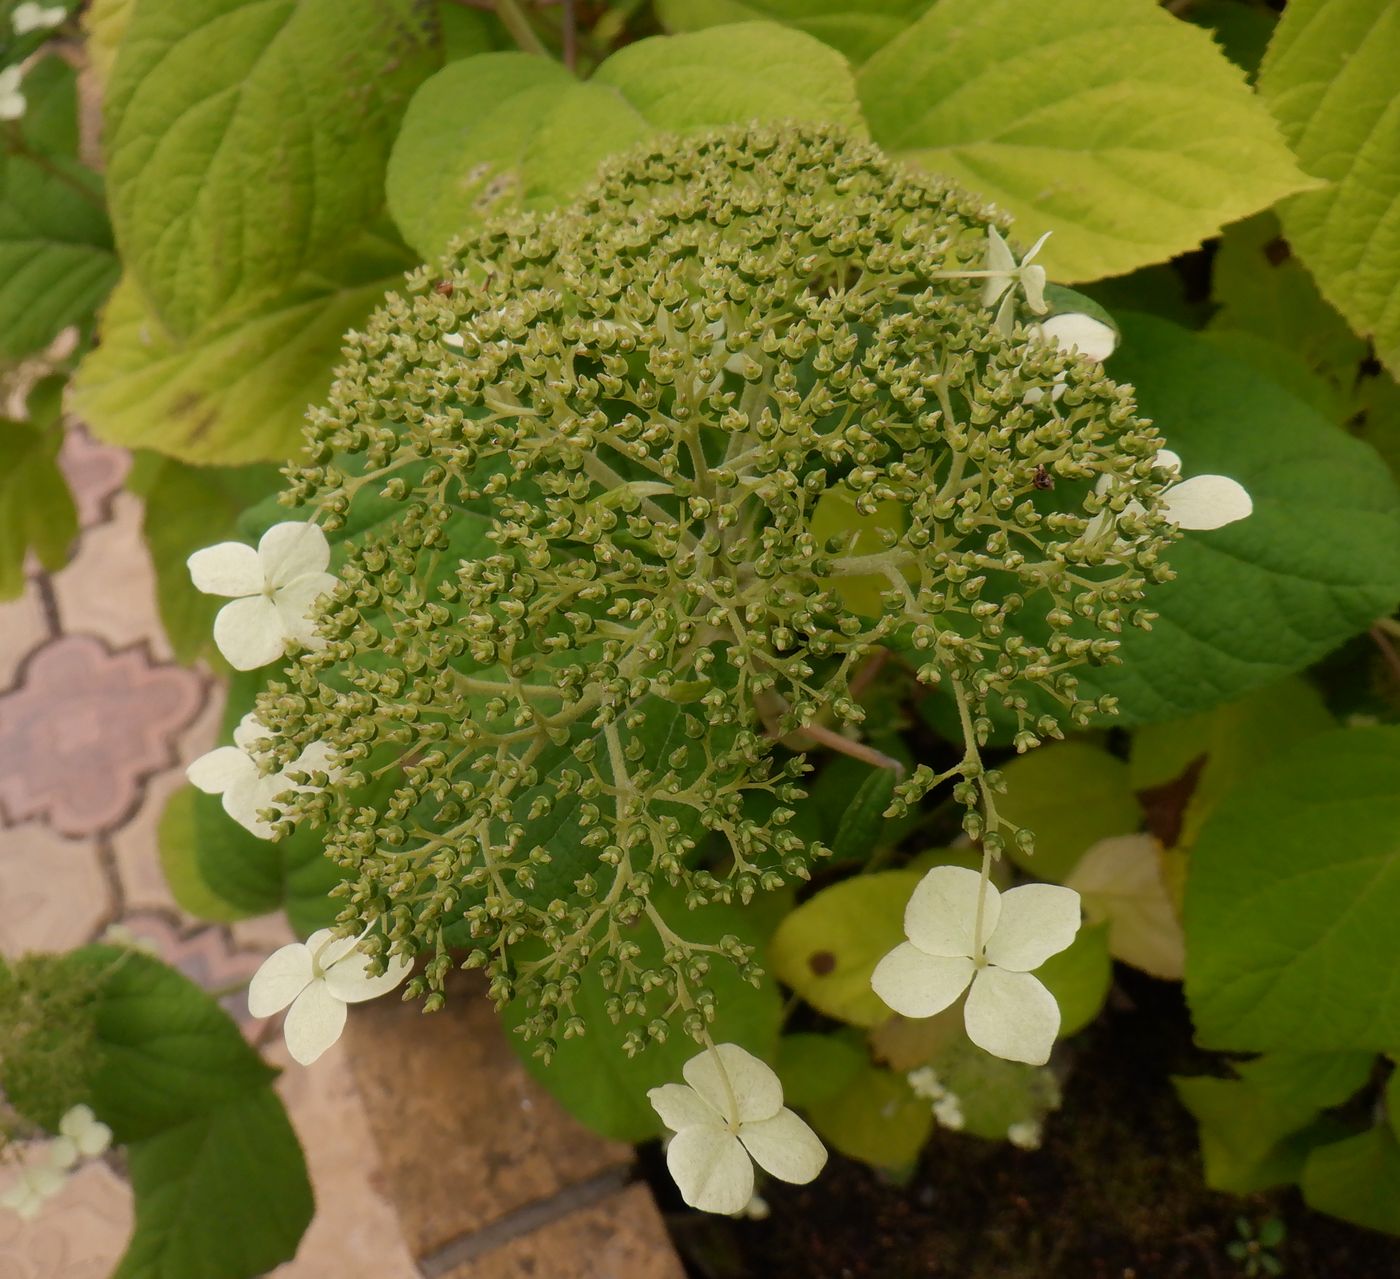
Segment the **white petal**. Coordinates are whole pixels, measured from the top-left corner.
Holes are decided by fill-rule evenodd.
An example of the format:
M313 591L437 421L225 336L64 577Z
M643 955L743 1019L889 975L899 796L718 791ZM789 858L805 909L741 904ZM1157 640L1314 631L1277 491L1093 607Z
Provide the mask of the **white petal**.
M1030 972L1071 944L1080 927L1081 913L1079 894L1072 889L1052 884L1034 883L1014 888L1002 895L1000 918L986 945L985 954L988 961L999 967L1022 972Z
M1029 307L1035 314L1042 314L1048 309L1044 299L1044 288L1047 281L1046 269L1038 265L1027 266L1023 265L1020 271L1021 284Z
M974 979L964 1012L966 1030L973 1043L996 1056L1033 1065L1042 1065L1048 1060L1060 1023L1060 1012L1054 997L1042 983L1029 973L1014 972L990 966L981 970Z
M667 1146L666 1155L667 1166L685 1202L693 1208L714 1213L730 1214L742 1211L752 1197L754 1181L753 1164L737 1137L719 1127L695 1126L678 1133Z
M782 1089L777 1075L762 1061L735 1044L722 1042L712 1051L707 1049L685 1063L682 1072L687 1083L722 1116L728 1117L731 1109L730 1092L738 1108L737 1121L748 1122L771 1118L782 1108Z
M311 774L322 772L333 778L340 770L336 763L336 752L331 746L323 741L317 740L305 747L296 760L286 772L293 772Z
M357 950L327 965L323 962L326 986L336 998L345 1002L361 1002L378 997L392 990L404 980L412 969L412 962L400 956L390 956L385 973L373 977L366 972L371 957Z
M805 1184L815 1179L827 1161L826 1149L811 1128L791 1110L785 1107L774 1118L741 1125L739 1136L745 1148L760 1167L781 1180L795 1184Z
M1164 515L1182 528L1193 530L1212 530L1248 517L1253 511L1252 500L1243 486L1233 479L1223 476L1207 474L1192 477L1171 487L1163 497Z
M688 1085L669 1083L649 1090L647 1094L650 1103L666 1127L674 1132L697 1125L718 1125L722 1123L721 1115Z
M229 541L196 551L187 558L187 565L195 588L204 593L232 597L254 596L263 590L265 583L263 571L256 551L245 544Z
M1168 448L1159 448L1154 456L1153 463L1154 468L1163 469L1178 475L1181 468L1181 460L1178 454Z
M267 840L272 839L275 833L274 826L259 815L266 810L277 808L275 798L289 787L283 774L277 773L238 781L223 792L222 807L228 815L257 838Z
M1066 883L1082 895L1086 915L1093 921L1107 919L1109 951L1114 957L1165 980L1180 980L1184 965L1184 935L1162 873L1160 843L1149 834L1135 834L1104 839L1091 847L1076 864Z
M969 956L948 957L932 956L910 943L902 943L881 960L872 974L871 985L877 996L896 1012L912 1018L930 1017L952 1004L968 986L976 967Z
M291 1056L302 1066L310 1066L339 1039L347 1018L347 1005L331 993L324 981L312 981L294 1001L287 1015L284 1026L284 1038Z
M186 772L188 780L206 794L221 794L240 784L247 784L257 778L257 765L244 751L232 746L223 746L202 755L188 765Z
M1021 265L1024 266L1034 260L1040 250L1054 232L1046 231L1040 236L1023 256L1021 260ZM1044 277L1042 267L1042 280Z
M330 558L330 549L323 530L316 524L303 521L289 521L274 525L262 535L257 552L267 583L276 591L295 579L305 575L322 573L327 569Z
M290 943L273 952L262 964L250 982L247 999L249 1010L252 1016L260 1018L269 1016L289 1006L313 979L311 954L307 946L300 943Z
M112 1130L107 1124L95 1122L89 1126L78 1140L78 1146L84 1157L93 1158L108 1150L112 1140Z
M68 1136L59 1136L50 1143L49 1150L49 1158L52 1165L55 1169L66 1170L70 1169L79 1161L80 1153L79 1145L76 1140Z
M1044 337L1066 353L1077 352L1088 359L1101 362L1112 354L1117 344L1117 336L1111 327L1088 315L1081 313L1067 313L1049 317L1041 326Z
M973 953L978 899L982 890L980 873L964 867L940 866L930 870L915 889L906 907L903 925L909 940L929 955L970 957ZM988 882L985 888L982 934L984 939L991 935L997 924L1000 906L998 890Z
M260 723L255 712L249 712L243 716L233 733L234 744L246 752L252 752L254 747L261 741L271 739L273 735L270 730Z
M214 637L217 648L234 668L241 671L253 670L277 659L284 652L286 638L281 618L274 603L265 596L251 596L235 600L221 609L215 618Z
M275 600L284 633L309 648L319 647L321 642L317 633L313 610L316 601L320 596L330 593L337 584L337 579L329 573L314 573L296 578L276 592Z
M1004 238L995 226L988 226L985 269L997 273L1009 273L1014 270L1016 265L1014 257Z

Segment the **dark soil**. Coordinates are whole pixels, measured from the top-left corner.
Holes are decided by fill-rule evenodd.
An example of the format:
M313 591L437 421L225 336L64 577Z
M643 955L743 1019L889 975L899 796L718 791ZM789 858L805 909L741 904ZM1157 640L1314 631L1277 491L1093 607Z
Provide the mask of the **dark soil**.
M1247 1272L1226 1254L1241 1216L1256 1226L1273 1215L1285 1222L1286 1238L1273 1252L1291 1279L1395 1279L1400 1276L1400 1242L1308 1211L1293 1190L1241 1200L1210 1191L1203 1185L1193 1121L1177 1101L1167 1076L1212 1071L1215 1061L1193 1048L1179 988L1126 974L1110 1011L1078 1041L1062 1109L1049 1119L1044 1147L1032 1153L936 1129L913 1179L901 1186L862 1165L834 1155L817 1183L799 1188L767 1179L760 1189L773 1210L765 1222L719 1219L684 1211L657 1155L651 1160L652 1177L678 1247L695 1279L893 1279L1227 1279Z

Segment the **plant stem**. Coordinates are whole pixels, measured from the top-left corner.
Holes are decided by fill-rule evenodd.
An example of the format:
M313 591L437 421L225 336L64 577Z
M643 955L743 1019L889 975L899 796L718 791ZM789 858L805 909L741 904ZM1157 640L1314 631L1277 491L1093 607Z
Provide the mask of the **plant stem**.
M495 10L498 18L505 27L522 51L548 58L551 55L521 7L518 0L495 0Z

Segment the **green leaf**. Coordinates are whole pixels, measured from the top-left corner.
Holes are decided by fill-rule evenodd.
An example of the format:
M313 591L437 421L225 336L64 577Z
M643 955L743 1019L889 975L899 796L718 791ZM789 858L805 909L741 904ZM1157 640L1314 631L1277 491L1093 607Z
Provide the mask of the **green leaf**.
M105 146L112 215L124 264L158 323L171 338L191 338L213 320L281 296L301 276L339 258L344 245L371 222L383 205L383 177L388 154L412 90L441 61L430 7L403 0L142 0L132 14L104 101Z
M1223 798L1202 828L1192 853L1185 902L1187 946L1186 992L1201 1045L1228 1051L1386 1051L1400 1043L1400 988L1390 979L1400 966L1400 800L1400 727L1339 730L1309 738L1259 769Z
M788 915L779 926L770 944L768 959L776 976L818 1011L852 1025L870 1028L888 1019L893 1013L870 987L871 974L881 958L904 940L903 911L922 874L916 871L895 870L857 876L823 889Z
M1172 1082L1183 1103L1197 1120L1207 1183L1215 1189L1242 1195L1297 1180L1311 1146L1331 1135L1330 1126L1316 1123L1322 1110L1342 1104L1365 1083L1373 1059L1370 1054L1280 1052L1235 1066L1241 1078L1175 1077Z
M1131 833L1140 827L1143 815L1130 783L1128 766L1105 750L1085 742L1073 741L1044 746L1008 761L1002 771L1007 793L996 800L999 813L1014 823L1034 832L1035 852L1027 856L1012 844L1007 850L1015 863L1039 878L1061 883L1087 849L1102 839Z
M842 554L856 556L875 554L888 549L889 544L881 534L902 534L907 526L907 516L901 504L894 501L880 501L869 515L857 510L854 492L844 484L837 484L823 492L813 511L810 523L810 533L825 548L834 538L840 541ZM883 573L835 578L835 591L847 608L866 617L877 618L884 612L881 595L894 587ZM906 569L906 576L916 581L915 571Z
M1081 684L1089 695L1112 694L1120 698L1119 724L1140 724L1201 711L1301 670L1394 609L1400 597L1400 495L1372 449L1338 430L1286 391L1201 338L1155 318L1120 315L1126 341L1110 362L1114 378L1135 385L1141 413L1155 419L1169 446L1182 457L1184 474L1222 473L1243 482L1255 502L1252 516L1220 530L1188 534L1168 552L1176 579L1151 591L1147 605L1160 614L1151 631L1125 629L1120 650L1123 664L1086 671Z
M305 274L274 300L219 322L184 341L170 336L143 303L139 290L130 279L120 282L103 314L100 345L83 360L74 383L73 407L102 439L125 447L148 448L190 463L229 465L287 458L299 448L304 410L325 398L344 332L362 322L412 262L400 245L390 239L367 235L359 238L331 274Z
M1017 0L943 0L877 53L861 69L857 83L872 135L882 146L983 196L1016 217L1022 240L1054 230L1040 258L1055 278L1081 280L1122 273L1193 248L1223 225L1308 186L1265 109L1204 31L1174 19L1152 0L1061 0L1053 5Z
M176 791L170 798L162 814L157 831L158 853L163 876L178 906L193 917L216 922L228 922L249 917L253 912L242 909L221 897L210 888L200 872L196 832L196 800L201 794L190 785Z
M914 1164L932 1128L933 1118L930 1104L915 1095L904 1076L867 1063L835 1096L808 1105L807 1119L822 1138L842 1154L884 1169L904 1172Z
M1259 91L1278 118L1304 169L1327 185L1296 197L1281 207L1282 224L1291 244L1312 272L1324 296L1337 307L1359 333L1374 340L1380 360L1393 372L1400 372L1400 300L1393 285L1400 270L1400 242L1394 230L1400 191L1400 169L1393 160L1400 147L1400 114L1394 110L1394 68L1400 61L1400 10L1389 0L1293 0L1280 20L1259 75Z
M63 566L78 529L76 510L64 477L56 461L62 437L61 428L41 429L30 423L0 419L0 600L17 597L24 590L24 563L27 552L32 549L45 569L55 571Z
M99 85L105 88L114 64L135 4L135 0L92 0L82 11L81 20L86 39L85 52Z
M134 1236L112 1279L252 1279L293 1256L314 1212L314 1201L297 1139L278 1096L266 1087L131 1146L127 1163L136 1201Z
M1061 1018L1059 1038L1071 1036L1092 1022L1102 1009L1112 982L1112 965L1108 943L1109 925L1104 923L1082 927L1070 947L1052 956L1034 974L1054 995L1059 1006Z
M562 1040L548 1066L532 1053L535 1046L514 1033L509 1038L529 1072L575 1116L606 1137L636 1143L659 1135L665 1130L646 1097L647 1089L681 1079L681 1066L703 1049L684 1034L676 1033L630 1057L624 1050L625 1029L614 1025L604 1007L609 995L593 966L583 972L574 1007L589 1029L583 1036ZM743 980L728 960L716 959L704 981L714 993L717 1015L710 1028L714 1039L738 1044L762 1059L773 1060L782 1016L781 1000L773 980L765 978L757 989ZM652 902L672 927L694 942L712 943L729 934L761 950L774 912L751 906L714 904L687 913L681 891L663 887L652 894ZM653 928L637 928L636 941L642 950L635 963L644 968L661 966L664 946ZM503 1023L513 1032L532 1012L518 1000L502 1010Z
M390 210L404 237L429 261L443 252L450 240L502 201L510 198L526 208L549 208L588 183L604 155L625 148L648 132L647 124L613 91L594 84L581 84L558 62L518 52L494 52L453 62L426 81L414 96L388 165L387 190Z
M239 468L194 467L173 460L157 459L144 496L143 532L156 574L156 596L162 623L177 660L187 665L213 652L212 630L215 613L227 601L198 592L191 582L186 560L194 550L234 537L238 517L247 506L282 487L281 477L275 467L258 465Z
M870 768L842 815L831 844L831 864L867 860L877 847L885 828L884 811L892 799L896 773L890 768Z
M802 31L839 50L857 65L875 53L930 7L934 0L658 0L656 12L665 26L675 32L697 31L705 28L760 19L779 22Z
M22 83L28 109L20 122L3 126L7 136L0 148L0 359L17 359L43 348L63 329L72 324L86 325L114 284L118 270L99 177L78 161L77 99L74 70L61 58L47 56L30 70Z
M865 1053L841 1034L796 1033L783 1036L778 1040L776 1070L782 1083L785 1104L801 1108L832 1099L850 1083L867 1063Z
M101 978L96 1003L97 1062L92 1079L91 1105L126 1150L136 1199L135 1233L113 1279L252 1279L292 1256L313 1212L312 1196L300 1147L271 1084L276 1073L263 1062L219 1004L185 977L145 954L92 945L65 957L77 972Z
M1143 791L1177 781L1200 760L1201 764L1183 814L1176 847L1189 847L1212 810L1238 782L1266 760L1307 737L1336 726L1316 689L1297 678L1264 688L1208 713L1141 727L1133 735L1129 766L1134 790Z
M820 42L771 24L754 23L691 35L653 38L630 44L607 59L589 82L581 84L558 64L520 53L492 53L450 64L423 85L411 104L388 168L389 207L405 236L426 259L440 255L452 236L467 229L489 209L512 202L531 209L554 208L590 182L601 160L656 132L680 132L759 120L833 120L861 130L852 77L844 59Z
M1351 1138L1323 1146L1310 1153L1303 1169L1301 1184L1304 1200L1312 1208L1364 1227L1400 1235L1400 1143L1387 1127L1379 1126Z

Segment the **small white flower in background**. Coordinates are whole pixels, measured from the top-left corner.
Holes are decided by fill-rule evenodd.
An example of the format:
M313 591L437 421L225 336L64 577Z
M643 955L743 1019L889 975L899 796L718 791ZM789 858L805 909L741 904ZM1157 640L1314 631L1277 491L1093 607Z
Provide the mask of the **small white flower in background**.
M932 1106L933 1114L938 1125L953 1131L960 1131L966 1124L960 1100L955 1094L945 1092L934 1101Z
M1012 1145L1025 1150L1034 1150L1040 1147L1043 1136L1042 1124L1032 1119L1011 1124L1007 1132L1007 1139Z
M152 939L138 935L128 925L121 923L112 923L101 935L100 940L106 944L147 954L159 958L159 947Z
M40 1163L21 1170L14 1181L0 1195L0 1206L9 1209L25 1220L31 1220L36 1217L46 1201L58 1193L66 1183L68 1177L63 1170L49 1163Z
M186 560L194 585L203 593L233 598L216 616L213 635L218 649L236 670L253 670L281 657L292 641L313 649L322 645L310 613L315 600L333 589L337 579L327 571L331 552L324 532L314 523L291 521L272 526L262 537L256 550L242 543L226 542L196 551Z
M748 1202L738 1215L746 1219L760 1221L768 1219L771 1214L771 1208L767 1201L755 1192Z
M1047 309L1043 294L1047 278L1045 267L1030 264L1049 236L1050 231L1041 236L1017 264L1009 246L996 228L989 225L986 262L987 277L983 287L982 304L991 309L1001 300L994 322L999 331L1009 334L1014 326L1015 298L1018 287L1023 292L1029 307L1035 314L1043 314Z
M288 768L264 775L251 752L256 743L271 735L251 712L244 716L234 731L234 745L217 748L194 760L186 769L187 778L202 792L222 795L222 806L228 815L259 839L272 839L274 826L259 815L266 810L276 808L275 797L290 790L309 791L312 786L292 783L289 775L325 772L333 778L339 770L335 767L332 749L323 742L311 742Z
M1161 500L1162 516L1184 530L1210 531L1248 517L1253 511L1252 498L1239 482L1226 476L1207 474L1184 479L1173 479L1164 490ZM1165 448L1157 450L1153 466L1180 475L1181 460L1175 452ZM1108 511L1102 511L1089 522L1085 537L1092 540L1108 525ZM1102 474L1095 484L1095 493L1102 497L1112 494L1117 478ZM1144 507L1134 499L1124 506L1124 514L1144 515Z
M686 1084L667 1084L648 1090L648 1099L666 1127L675 1132L666 1149L667 1166L687 1205L705 1211L730 1215L744 1211L754 1193L754 1162L776 1178L796 1184L807 1184L819 1174L827 1159L826 1149L805 1122L784 1105L780 1080L768 1065L735 1044L721 1044L690 1059L682 1069Z
M1061 1021L1054 995L1031 973L1051 956L1069 947L1080 927L1080 900L1073 890L1049 884L1027 884L1002 893L971 869L942 865L929 871L911 895L903 918L907 940L881 959L872 976L872 988L888 1006L909 1018L928 1018L948 1007L968 990L963 1019L970 1041L996 1056L1037 1066L1047 1061ZM982 944L977 954L976 925L978 899L983 892Z
M72 1107L60 1119L59 1134L50 1147L51 1163L60 1170L72 1169L80 1160L94 1158L105 1152L111 1145L112 1131L108 1125L97 1120L91 1107L81 1103Z
M20 119L25 113L27 102L20 90L23 74L21 66L11 66L0 70L0 121L12 121Z
M252 979L248 992L249 1013L262 1019L289 1008L284 1025L284 1038L291 1056L304 1067L313 1063L339 1039L347 1018L347 1005L375 998L396 988L411 971L411 962L399 956L390 957L384 975L374 976L367 971L371 958L357 949L359 938L338 937L328 928L313 933L305 943L294 943L281 947L265 960Z
M51 29L60 25L67 16L67 7L62 5L44 7L32 0L26 1L16 6L12 14L13 30L20 36L34 31Z
M933 1067L925 1065L907 1073L906 1080L917 1097L930 1101L935 1101L944 1096L947 1092Z

